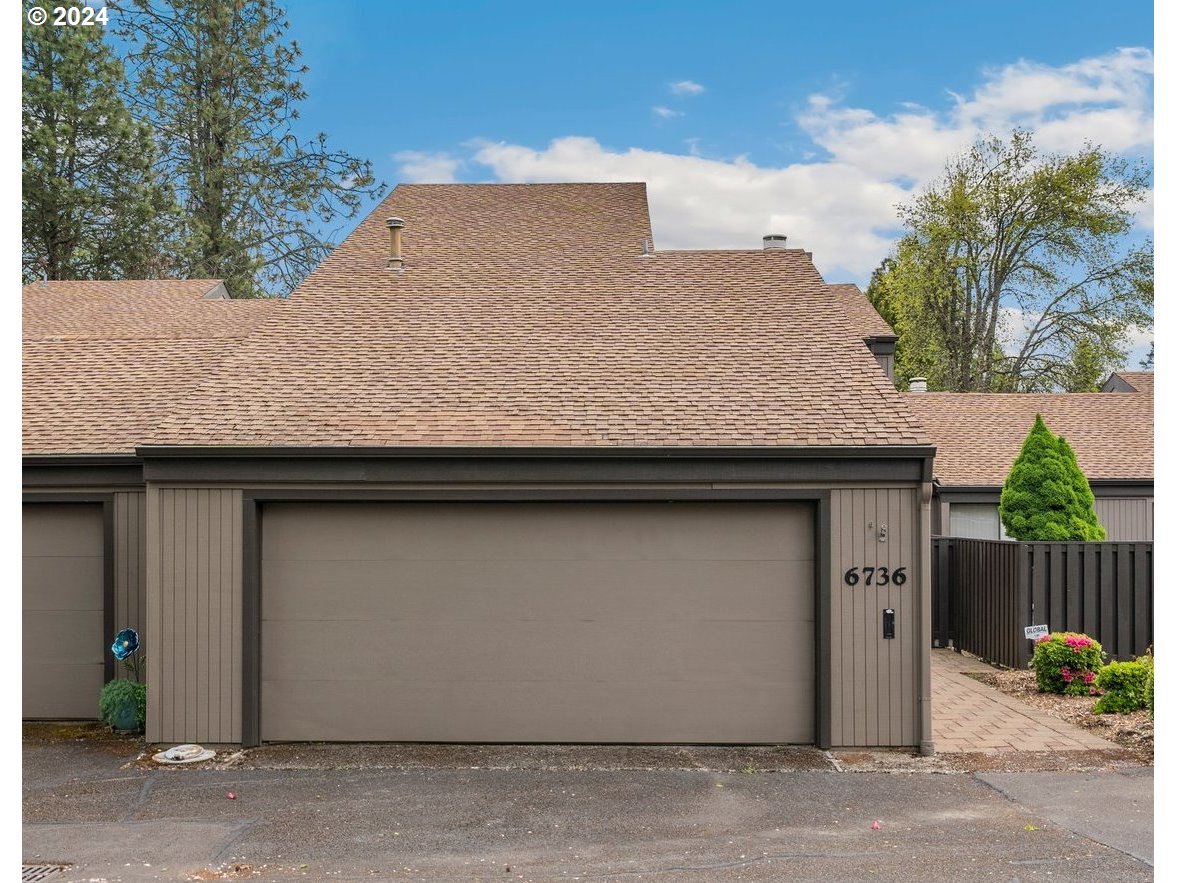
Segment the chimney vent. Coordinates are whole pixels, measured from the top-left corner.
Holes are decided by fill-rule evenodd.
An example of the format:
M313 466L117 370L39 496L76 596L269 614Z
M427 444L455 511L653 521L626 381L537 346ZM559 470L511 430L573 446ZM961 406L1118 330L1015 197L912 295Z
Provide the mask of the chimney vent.
M783 234L768 234L763 237L763 246L764 250L779 249L785 249L787 237Z
M390 244L388 267L393 270L399 270L403 269L402 248L402 231L405 225L403 219L396 217L387 218L387 226L389 230Z
M911 377L909 384L909 392L916 393L924 393L928 391L926 378L922 377Z

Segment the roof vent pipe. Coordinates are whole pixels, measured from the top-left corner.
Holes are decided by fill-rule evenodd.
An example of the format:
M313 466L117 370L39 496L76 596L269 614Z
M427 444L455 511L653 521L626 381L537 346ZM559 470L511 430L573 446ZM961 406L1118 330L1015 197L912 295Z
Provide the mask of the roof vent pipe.
M926 378L922 377L911 377L909 383L909 392L916 393L925 393L928 391Z
M782 234L768 234L763 237L763 246L764 250L779 249L785 249L787 237Z
M396 217L387 218L387 226L389 230L390 246L388 269L399 270L403 269L402 248L402 231L405 225L403 219Z

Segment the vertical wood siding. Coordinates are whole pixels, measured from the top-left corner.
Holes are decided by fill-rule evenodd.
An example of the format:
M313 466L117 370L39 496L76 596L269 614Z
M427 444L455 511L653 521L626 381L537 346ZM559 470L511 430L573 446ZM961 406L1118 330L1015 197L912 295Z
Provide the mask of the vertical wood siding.
M241 740L242 552L242 495L239 489L199 488L148 488L147 518L153 529L146 556L147 574L148 741L228 743Z
M1112 542L1153 541L1153 498L1095 498L1095 509L1100 522L1107 531L1106 541Z
M831 495L831 570L832 744L836 746L911 746L920 744L917 716L919 667L921 559L919 541L920 509L917 488L835 490ZM850 567L906 568L907 580L904 585L846 585L842 577ZM889 607L895 611L895 639L882 638L883 611ZM878 541L879 524L887 524L887 542Z
M147 639L146 616L146 493L141 492L118 492L113 495L114 509L113 541L114 555L114 625L116 630L128 627L136 629L142 642ZM124 666L118 665L115 672L121 677L130 677ZM106 636L107 643L114 636Z

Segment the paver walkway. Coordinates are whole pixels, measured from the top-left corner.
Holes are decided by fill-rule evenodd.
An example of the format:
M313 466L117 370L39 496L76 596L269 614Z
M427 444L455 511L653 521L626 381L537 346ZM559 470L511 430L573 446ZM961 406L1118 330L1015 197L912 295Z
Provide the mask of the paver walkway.
M934 746L937 752L1061 751L1098 749L1115 750L1118 746L979 682L963 672L992 672L992 668L980 661L947 649L932 649L932 725Z

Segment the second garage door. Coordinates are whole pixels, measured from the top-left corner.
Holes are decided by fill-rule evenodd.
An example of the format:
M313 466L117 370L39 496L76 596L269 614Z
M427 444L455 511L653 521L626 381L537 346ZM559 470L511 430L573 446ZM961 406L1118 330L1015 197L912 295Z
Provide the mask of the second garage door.
M807 504L691 503L269 503L262 512L261 739L268 740L644 743L810 743L814 741L814 511Z
M27 719L86 719L98 717L98 697L104 683L105 634L104 629L104 580L103 509L99 503L24 503L22 525L23 562L22 583L23 652L22 657L22 716Z

